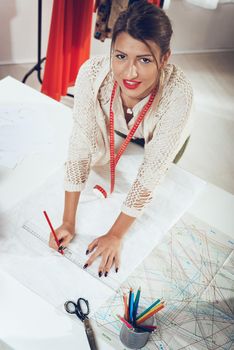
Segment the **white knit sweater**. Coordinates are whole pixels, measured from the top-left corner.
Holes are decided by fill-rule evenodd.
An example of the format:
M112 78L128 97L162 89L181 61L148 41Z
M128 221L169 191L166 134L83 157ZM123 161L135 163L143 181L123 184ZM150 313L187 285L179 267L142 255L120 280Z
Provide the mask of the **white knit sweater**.
M158 93L150 109L146 115L138 131L138 136L145 138L144 158L135 179L122 206L122 212L134 217L139 216L143 209L152 198L153 192L156 186L163 178L169 166L180 148L190 133L190 120L189 116L192 102L192 88L182 71L176 66L168 64L164 70L162 79ZM73 117L74 121L73 130L71 135L65 175L65 191L82 191L89 176L90 168L94 165L102 165L109 162L109 112L110 97L114 80L110 68L110 62L108 57L98 56L88 60L80 69L75 86L75 96ZM119 119L124 118L120 96L117 92L113 105L114 117ZM129 129L148 98L147 97L133 108L134 117L125 128ZM117 130L119 123L115 123Z

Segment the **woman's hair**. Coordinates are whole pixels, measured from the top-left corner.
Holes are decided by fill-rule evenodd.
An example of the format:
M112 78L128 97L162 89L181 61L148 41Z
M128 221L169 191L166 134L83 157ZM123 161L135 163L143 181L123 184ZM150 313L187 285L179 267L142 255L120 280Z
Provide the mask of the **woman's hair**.
M132 37L137 40L142 41L149 49L152 54L152 50L147 42L149 40L156 43L160 47L161 51L161 58L170 48L170 40L173 33L171 23L168 17L163 10L159 8L154 5L149 3L145 0L138 0L128 7L126 11L121 12L118 18L115 23L113 30L111 48L113 47L118 35L123 32L128 33Z

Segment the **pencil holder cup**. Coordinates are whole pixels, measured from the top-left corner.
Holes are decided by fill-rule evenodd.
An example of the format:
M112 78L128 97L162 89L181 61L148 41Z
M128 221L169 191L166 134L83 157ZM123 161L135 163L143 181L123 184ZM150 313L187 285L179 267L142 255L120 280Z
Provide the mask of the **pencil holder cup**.
M141 331L136 329L130 329L124 324L123 324L120 331L120 339L123 345L130 349L140 349L146 345L150 336L150 333L145 331ZM141 326L148 325L153 325L154 321L154 316L151 317L141 324Z

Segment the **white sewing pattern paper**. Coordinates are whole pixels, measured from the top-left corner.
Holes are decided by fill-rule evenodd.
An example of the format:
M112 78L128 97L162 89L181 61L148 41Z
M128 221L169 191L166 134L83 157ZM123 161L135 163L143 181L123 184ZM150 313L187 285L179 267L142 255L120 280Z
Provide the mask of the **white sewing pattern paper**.
M50 152L53 148L54 141L53 132L44 115L43 110L39 111L32 107L21 104L12 106L9 105L1 106L0 111L0 165L12 169L23 160L26 156L40 152Z
M64 193L63 188L63 170L53 175L41 189L9 213L7 221L2 226L3 235L0 246L0 261L2 268L26 286L57 307L62 308L63 303L68 299L75 299L80 296L85 296L90 302L92 313L97 309L144 259L191 204L204 187L205 183L201 180L176 166L172 166L163 182L157 187L155 198L129 231L124 241L121 257L121 266L117 275L113 269L107 277L98 278L98 260L94 263L93 267L83 271L82 265L88 257L84 255L88 244L94 237L107 232L120 212L122 203L131 184L133 179L136 175L137 167L142 158L139 154L135 152L137 146L130 144L130 150L118 164L118 174L114 193L107 199L99 199L92 193L92 188L97 182L105 187L109 186L108 178L102 177L98 171L92 172L86 189L82 194L78 210L77 231L77 236L69 247L77 264L50 249L47 245L30 233L30 228L48 239L50 230L43 215L43 210L46 210L54 226L58 227L61 223ZM93 290L97 291L94 298Z

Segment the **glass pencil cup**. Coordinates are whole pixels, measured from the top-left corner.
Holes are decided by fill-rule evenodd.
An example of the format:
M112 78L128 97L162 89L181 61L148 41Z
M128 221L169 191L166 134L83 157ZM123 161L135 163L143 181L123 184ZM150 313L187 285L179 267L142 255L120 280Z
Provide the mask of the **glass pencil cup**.
M136 329L129 329L123 322L120 332L120 339L123 345L130 349L140 349L146 345L150 336L150 332L143 331ZM154 323L154 316L151 317L141 324L141 326L148 325L153 325Z

